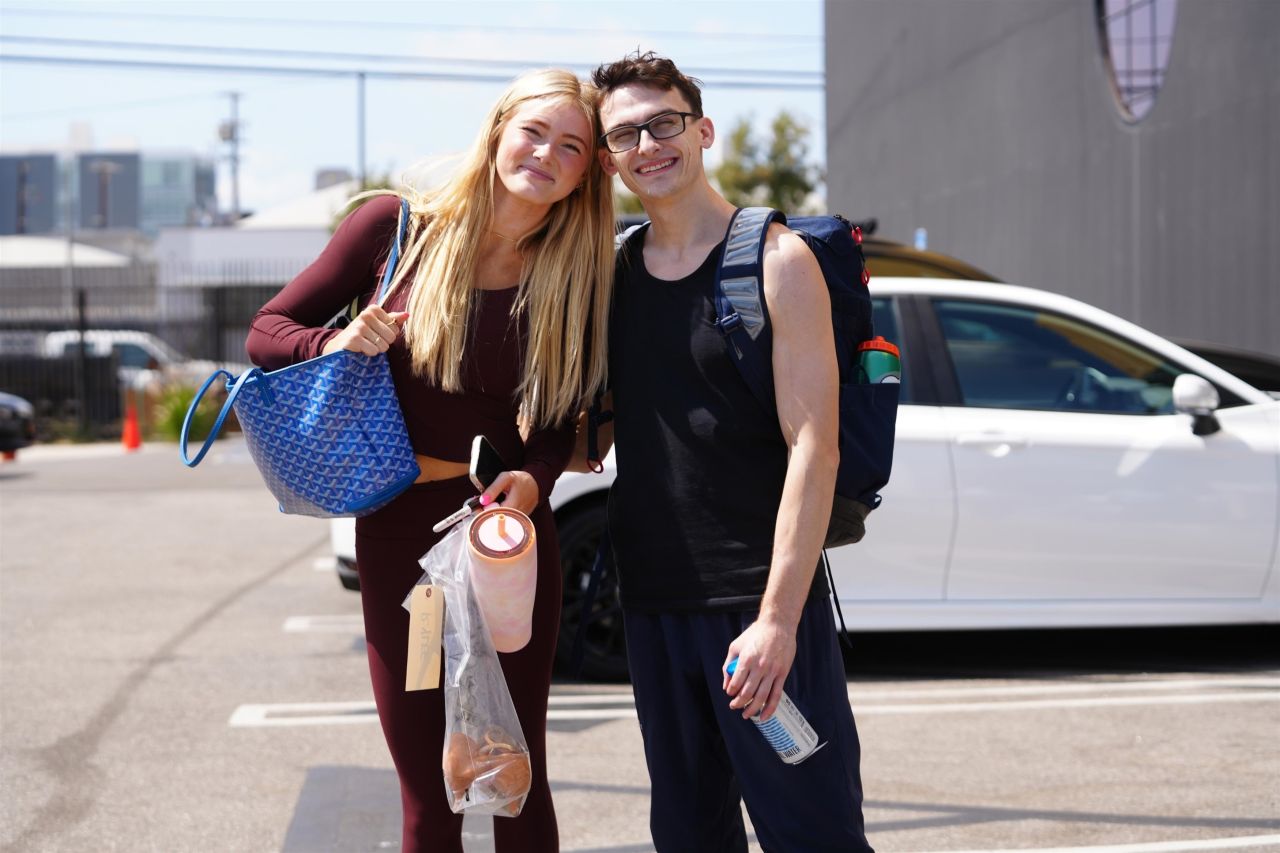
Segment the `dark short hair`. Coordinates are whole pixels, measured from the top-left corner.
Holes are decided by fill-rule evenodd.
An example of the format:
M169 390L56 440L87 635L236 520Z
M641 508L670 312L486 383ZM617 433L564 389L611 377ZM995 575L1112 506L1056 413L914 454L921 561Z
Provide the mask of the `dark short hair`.
M602 102L614 91L626 85L633 84L648 86L665 91L676 90L688 103L692 112L699 116L703 115L700 88L701 81L683 74L672 61L651 51L642 53L638 50L618 61L599 65L592 74L592 82L600 92Z

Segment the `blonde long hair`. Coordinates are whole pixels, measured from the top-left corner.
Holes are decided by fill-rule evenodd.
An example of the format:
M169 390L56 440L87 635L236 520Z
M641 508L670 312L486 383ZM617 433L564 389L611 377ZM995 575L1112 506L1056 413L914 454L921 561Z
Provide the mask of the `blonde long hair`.
M495 104L462 164L443 187L426 193L409 191L410 219L403 257L392 284L393 289L413 274L405 332L414 372L450 392L463 391L463 360L476 298L473 288L479 261L479 247L492 222L497 146L506 123L519 104L542 97L578 104L592 127L590 161L582 187L554 204L539 227L519 241L525 260L512 313L529 312L523 376L517 394L523 415L534 428L559 424L577 413L591 394L604 386L607 370L607 330L614 264L612 183L596 161L594 143L601 133L597 91L568 71L547 68L518 77Z

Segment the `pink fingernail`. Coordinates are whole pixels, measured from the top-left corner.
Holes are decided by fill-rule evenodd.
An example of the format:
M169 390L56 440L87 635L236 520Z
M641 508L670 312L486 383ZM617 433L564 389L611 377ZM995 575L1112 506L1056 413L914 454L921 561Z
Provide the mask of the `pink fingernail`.
M483 494L480 499L481 506L487 506L491 503L493 499L487 494Z

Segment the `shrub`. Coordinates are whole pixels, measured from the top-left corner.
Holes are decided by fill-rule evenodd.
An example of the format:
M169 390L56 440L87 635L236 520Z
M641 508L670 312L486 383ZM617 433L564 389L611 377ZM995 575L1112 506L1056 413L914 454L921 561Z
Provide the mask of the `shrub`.
M174 385L163 389L155 407L154 432L161 439L176 441L180 438L183 422L198 389L194 386L184 385ZM201 401L193 417L189 439L190 443L203 442L211 430L220 410L225 392L215 393L211 390Z

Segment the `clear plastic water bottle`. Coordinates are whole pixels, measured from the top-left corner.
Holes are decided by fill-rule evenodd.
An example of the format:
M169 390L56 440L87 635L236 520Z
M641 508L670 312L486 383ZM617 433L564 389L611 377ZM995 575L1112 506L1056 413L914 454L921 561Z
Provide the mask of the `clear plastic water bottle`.
M776 710L769 720L761 721L759 713L750 719L784 763L794 765L803 761L827 744L818 742L818 736L784 691ZM727 672L731 676L735 673L738 659L734 658L727 666Z

